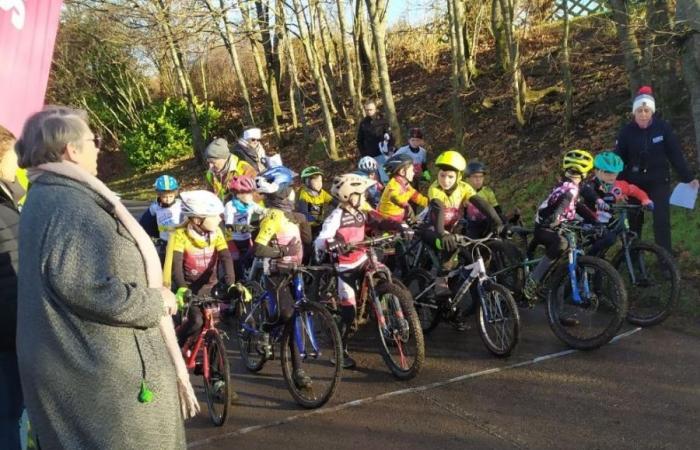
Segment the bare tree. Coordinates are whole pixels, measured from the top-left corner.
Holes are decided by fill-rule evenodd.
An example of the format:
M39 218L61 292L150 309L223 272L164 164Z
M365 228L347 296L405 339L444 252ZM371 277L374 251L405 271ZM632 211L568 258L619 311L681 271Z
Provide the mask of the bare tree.
M612 16L616 27L618 38L622 46L623 50L625 68L629 77L630 93L632 97L643 83L642 53L634 31L628 8L629 4L624 0L608 0L612 11Z
M267 72L267 87L268 99L270 107L269 116L272 121L273 129L278 142L281 138L278 117L282 115L278 93L278 82L281 68L278 51L278 44L281 36L278 33L274 41L271 35L270 10L267 1L256 0L255 5L258 25L260 29L265 56Z
M377 95L380 90L380 84L376 60L376 54L373 48L373 42L366 22L365 7L365 0L356 0L354 34L357 56L357 63L361 71L358 77L364 84L364 89L369 92L372 97Z
M515 12L517 8L518 0L498 0L500 9L504 24L503 30L506 44L505 48L508 56L508 69L512 78L512 84L514 108L514 113L517 124L521 127L525 125L526 121L525 113L527 88L524 76L522 72L519 41L515 29Z
M342 49L342 55L345 66L344 78L346 85L346 89L352 100L353 114L358 120L362 115L361 100L359 97L359 93L355 87L355 78L352 63L348 49L348 46L345 40L346 36L346 27L344 9L344 4L343 0L336 0L338 11L340 34L340 45Z
M565 88L565 127L567 131L570 130L573 118L573 86L571 72L569 45L570 24L568 3L566 0L562 0L562 6L564 15L563 20L562 49L562 59L561 63L562 67L562 76Z
M251 47L251 52L261 85L266 94L269 95L269 88L266 70L266 64L264 64L261 55L264 51L260 49L262 40L252 18L251 11L252 6L248 0L239 0L238 2L243 21L244 30L249 40Z

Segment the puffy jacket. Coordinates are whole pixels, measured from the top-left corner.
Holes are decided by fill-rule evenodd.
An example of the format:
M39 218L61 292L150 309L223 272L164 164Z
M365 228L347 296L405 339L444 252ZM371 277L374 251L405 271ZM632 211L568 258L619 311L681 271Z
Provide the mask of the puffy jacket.
M0 180L0 351L15 351L15 338L17 319L17 284L18 262L18 234L19 212L11 190Z
M357 147L361 157L366 156L376 157L380 155L379 144L383 139L384 134L387 133L390 135L389 148L393 148L394 142L388 122L378 115L371 117L366 117L360 122L357 137Z
M678 140L668 124L654 115L651 125L645 129L640 128L634 121L629 123L623 127L618 136L616 144L616 152L624 161L625 167L619 178L628 181L636 185L644 185L648 183L668 183L670 179L670 164L677 171L682 182L690 182L694 177L684 157Z

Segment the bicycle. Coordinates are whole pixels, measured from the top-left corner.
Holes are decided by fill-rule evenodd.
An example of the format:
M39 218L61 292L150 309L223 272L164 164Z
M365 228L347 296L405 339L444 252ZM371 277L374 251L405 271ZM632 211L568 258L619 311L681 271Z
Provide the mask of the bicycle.
M252 372L259 372L267 361L274 359L274 344L280 343L280 354L283 376L291 395L298 404L305 408L315 408L321 406L330 400L336 391L340 380L342 368L342 340L336 324L333 318L323 306L306 298L304 286L304 275L309 273L307 268L294 264L285 264L267 260L263 278L271 271L284 276L277 289L288 289L291 285L294 302L294 311L291 319L285 323L278 322L278 304L275 296L268 292L256 281L247 280L244 284L253 294L250 302L240 301L236 304L237 336L241 357L247 369ZM294 378L292 344L298 350L304 371L312 380L311 386L299 386Z
M671 254L662 247L654 243L642 241L635 232L631 232L628 220L628 212L639 210L641 205L612 205L611 209L617 213L615 219L606 225L606 229L615 233L619 239L621 247L610 259L612 266L616 268L622 277L628 290L629 304L627 319L632 324L644 327L655 325L664 321L674 309L680 295L680 272ZM605 258L608 249L604 249L600 257Z
M562 223L557 231L567 240L567 249L550 267L541 282L543 288L540 293L540 297L545 297L547 320L554 334L562 341L572 348L587 350L598 348L611 340L624 321L628 308L627 291L620 275L611 264L600 258L586 255L579 247L579 236L584 229L576 223ZM498 268L489 274L497 279L513 271L522 271L522 275L515 278L524 280L532 267L538 264L541 258L532 259L534 248L530 245L527 253L519 263ZM512 231L524 239L533 231L514 226ZM523 285L508 287L522 294Z
M210 419L217 426L222 426L226 423L233 392L230 380L230 369L222 336L223 332L216 328L219 314L219 305L223 301L210 296L190 296L188 303L188 308L198 307L203 315L203 325L201 331L194 337L187 340L182 349L182 354L187 368L195 375L202 375L203 379ZM187 309L182 316L187 318ZM180 326L184 325L184 321Z
M433 274L423 269L414 269L405 276L404 280L413 295L414 303L419 314L424 333L432 331L442 321L454 321L460 319L461 312L457 306L469 295L478 297L478 311L477 320L480 336L487 349L497 357L508 357L518 344L520 337L520 318L517 305L507 288L491 280L487 274L484 259L481 254L481 250L490 251L486 244L492 237L473 240L461 235L454 235L459 249L458 254L471 246L471 262L448 272L445 276L448 283L449 291L440 296L436 291L437 280ZM477 301L475 297L471 301Z
M362 279L359 283L357 302L357 312L353 323L350 328L353 333L370 321L370 313L375 317L380 343L380 351L384 362L395 377L402 380L412 379L419 373L424 363L425 353L423 334L409 290L394 281L391 272L379 259L376 248L395 242L400 236L393 234L364 240L353 244L347 244L338 252L331 252L332 265L323 266L321 275L315 277L314 292L318 293L320 300L332 314L340 320L339 302L337 298L338 254L358 249L365 251L368 256Z

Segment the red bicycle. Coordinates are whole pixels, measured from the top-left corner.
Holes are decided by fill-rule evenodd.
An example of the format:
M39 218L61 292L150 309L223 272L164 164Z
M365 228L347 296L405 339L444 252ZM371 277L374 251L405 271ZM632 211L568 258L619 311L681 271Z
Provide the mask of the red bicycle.
M217 426L223 426L226 422L233 392L230 380L230 369L222 334L216 327L219 316L219 305L221 300L208 296L192 296L188 303L188 308L199 308L203 317L203 327L197 335L187 340L182 349L183 356L188 370L195 375L201 375L203 379L210 419ZM186 310L182 317L187 317ZM184 322L178 328L183 326Z

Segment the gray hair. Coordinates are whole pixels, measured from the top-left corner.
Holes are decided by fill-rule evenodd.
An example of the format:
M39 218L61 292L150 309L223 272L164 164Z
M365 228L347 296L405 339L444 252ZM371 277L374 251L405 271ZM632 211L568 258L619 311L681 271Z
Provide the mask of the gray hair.
M78 142L89 128L87 122L87 115L84 111L61 106L49 106L42 111L34 114L25 123L20 137L16 142L15 147L18 157L19 166L25 168L38 166L45 163L61 161L66 145L70 143Z

